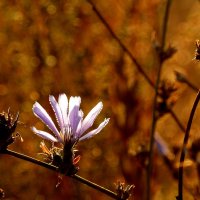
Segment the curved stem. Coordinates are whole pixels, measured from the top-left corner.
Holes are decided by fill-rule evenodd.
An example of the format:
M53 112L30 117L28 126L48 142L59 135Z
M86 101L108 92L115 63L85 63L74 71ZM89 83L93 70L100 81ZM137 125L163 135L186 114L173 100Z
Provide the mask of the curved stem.
M185 134L185 136L183 142L181 153L179 166L178 181L178 193L177 200L182 200L183 198L183 168L186 151L186 148L189 137L189 135L193 119L197 106L200 100L200 89L199 92L198 91L197 96L193 105L188 122L187 127Z
M0 153L10 155L20 159L25 160L29 162L33 163L46 168L51 170L59 172L58 171L58 167L55 166L41 161L31 157L14 151L7 149L5 150L1 150ZM90 181L75 174L76 175L70 176L70 177L82 183L107 195L114 199L119 199L119 196L115 193L97 184Z
M31 157L17 152L7 149L6 150L2 150L0 153L10 155L17 158L28 161L29 162L33 163L37 165L41 166L54 171L57 171L58 169L57 167L47 163L41 161Z

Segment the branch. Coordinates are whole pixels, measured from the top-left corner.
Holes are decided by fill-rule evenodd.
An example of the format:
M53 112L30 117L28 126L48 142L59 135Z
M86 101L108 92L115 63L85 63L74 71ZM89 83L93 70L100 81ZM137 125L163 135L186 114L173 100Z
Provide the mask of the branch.
M113 38L117 41L120 46L128 55L136 66L138 70L144 77L151 86L154 87L154 83L152 81L145 72L137 61L134 57L130 51L122 42L119 38L114 32L110 26L98 10L94 4L91 0L87 0L91 5L94 11L97 15L101 21L105 26L110 33Z
M5 149L7 150L1 150L0 153L10 155L20 159L25 160L27 161L43 167L51 170L59 172L58 171L58 167L55 166L41 161L20 153L11 150ZM120 199L117 193L115 193L99 185L81 177L75 174L76 175L70 176L70 177L88 186L93 188L94 189L99 191L111 197L111 198L120 200Z

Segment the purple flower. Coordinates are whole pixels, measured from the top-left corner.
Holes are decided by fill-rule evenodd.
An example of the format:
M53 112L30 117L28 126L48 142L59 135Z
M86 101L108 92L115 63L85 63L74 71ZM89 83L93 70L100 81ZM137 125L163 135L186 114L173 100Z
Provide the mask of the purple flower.
M52 131L53 135L45 131L39 130L34 127L32 127L33 132L39 136L50 141L55 142L61 143L64 145L67 141L73 144L79 141L92 137L98 133L106 126L109 121L109 118L104 120L97 128L88 132L84 134L93 124L95 120L101 111L103 107L102 101L100 102L89 112L87 116L83 119L83 113L80 109L81 99L80 97L70 97L69 102L66 94L60 94L57 102L53 95L49 95L49 100L56 117L57 122L60 130L59 131L51 118L44 108L37 102L33 106L33 113Z

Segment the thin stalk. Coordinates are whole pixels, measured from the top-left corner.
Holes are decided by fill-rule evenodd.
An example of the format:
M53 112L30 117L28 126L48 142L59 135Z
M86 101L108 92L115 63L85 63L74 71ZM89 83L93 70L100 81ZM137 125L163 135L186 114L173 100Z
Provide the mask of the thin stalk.
M183 200L183 170L184 162L186 151L188 149L186 149L189 137L191 127L194 115L198 104L200 100L200 89L199 92L198 92L194 103L191 111L189 119L187 125L183 142L181 153L179 166L178 181L178 193L177 200Z
M168 0L166 4L166 6L164 18L163 23L164 21L162 28L162 36L161 43L160 47L161 45L161 50L163 50L165 46L166 36L167 32L167 28L169 16L169 13L171 4L171 0Z
M7 149L6 150L2 150L0 153L10 155L17 158L30 162L43 167L54 171L57 171L58 169L57 167L47 163L41 161L31 157L17 152Z
M10 155L23 160L30 162L43 167L51 170L59 172L58 171L58 167L55 166L41 161L31 157L14 151L7 149L5 150L1 150L0 153ZM101 186L86 179L75 174L76 175L70 176L70 177L92 188L101 192L114 199L118 199L119 200L119 196L115 193Z
M155 93L153 105L152 124L150 138L149 157L149 161L147 171L147 177L146 194L147 200L150 200L151 198L151 179L153 164L153 154L154 138L157 122L157 117L156 115L157 111L156 106L157 108L157 99L159 94L158 93L159 86L161 75L161 71L163 64L160 57L160 62L158 68L157 77L155 85ZM165 45L166 36L168 20L169 16L169 12L171 3L171 0L168 0L166 4L166 6L164 18L162 30L163 30L162 32L161 47L161 52L163 52Z
M138 62L134 57L130 51L122 42L119 38L114 32L110 26L101 14L97 8L91 0L87 0L91 5L94 11L101 21L105 26L110 33L113 38L117 41L120 46L127 54L131 59L136 66L138 70L151 86L154 87L154 83L152 81L145 72L142 68Z

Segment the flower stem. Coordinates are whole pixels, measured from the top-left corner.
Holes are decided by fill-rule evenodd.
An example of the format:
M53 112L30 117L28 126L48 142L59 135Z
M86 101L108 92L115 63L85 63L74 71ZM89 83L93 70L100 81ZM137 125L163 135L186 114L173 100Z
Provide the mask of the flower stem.
M93 188L109 196L114 199L119 199L118 195L115 193L97 184L90 181L79 176L75 174L76 175L70 176L73 178L84 184L88 185L88 186Z
M189 135L193 119L197 106L200 100L200 89L199 92L198 91L197 96L193 105L190 115L187 125L186 131L185 132L185 136L183 142L181 153L179 166L178 181L178 193L177 200L182 200L183 198L183 168L186 151L186 148L189 137Z
M14 151L7 149L3 150L1 150L0 153L10 155L20 159L25 160L27 161L43 167L51 170L59 172L58 171L58 167L55 166L41 161L31 157ZM90 181L75 174L76 175L69 176L72 178L84 184L109 196L114 199L118 199L120 200L118 195L115 193L97 184Z
M6 150L2 150L0 153L1 153L13 156L14 157L24 160L46 168L54 171L57 171L58 169L57 167L47 163L41 161L31 157L17 152L7 149Z

